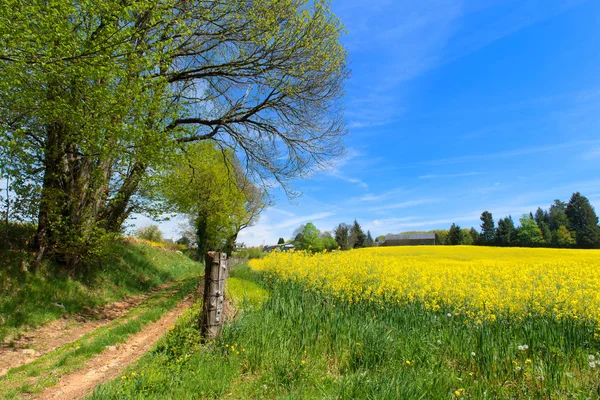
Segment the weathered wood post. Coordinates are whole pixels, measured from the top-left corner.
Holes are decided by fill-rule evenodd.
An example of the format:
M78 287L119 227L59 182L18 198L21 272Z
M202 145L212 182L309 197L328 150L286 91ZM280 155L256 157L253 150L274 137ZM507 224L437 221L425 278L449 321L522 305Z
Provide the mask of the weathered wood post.
M223 321L224 290L225 282L227 275L227 258L226 253L214 252L208 252L205 257L204 293L202 298L204 299L201 326L201 334L206 339L213 339L219 335Z

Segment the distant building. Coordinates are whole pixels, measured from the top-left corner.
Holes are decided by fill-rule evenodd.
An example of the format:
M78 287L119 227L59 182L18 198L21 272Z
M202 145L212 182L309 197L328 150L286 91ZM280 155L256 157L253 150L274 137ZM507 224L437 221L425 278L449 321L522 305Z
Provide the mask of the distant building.
M422 233L418 234L390 234L386 235L386 240L380 245L385 246L390 246L423 245L435 245L435 233Z
M294 250L294 245L291 243L285 243L287 244L268 245L263 247L263 252L271 252L275 250L284 251Z

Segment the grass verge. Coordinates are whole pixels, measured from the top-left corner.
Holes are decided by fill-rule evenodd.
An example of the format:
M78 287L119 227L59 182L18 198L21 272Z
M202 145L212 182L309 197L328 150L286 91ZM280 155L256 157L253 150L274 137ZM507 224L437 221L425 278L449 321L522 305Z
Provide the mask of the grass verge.
M32 256L26 252L7 250L0 252L1 263L0 270L0 342L9 342L25 328L38 326L65 315L70 315L82 312L87 309L119 300L126 296L142 294L164 283L200 275L202 271L202 265L193 261L179 252L139 244L116 242L112 246L107 259L76 276L66 275L57 266L46 262L39 271L30 274L25 267ZM55 305L62 304L64 308Z
M10 370L6 376L0 378L0 398L14 398L22 394L40 392L45 388L55 385L61 376L77 370L83 367L86 360L102 352L109 346L124 342L129 336L138 332L145 326L159 319L163 315L176 306L186 296L196 289L198 282L198 276L177 282L169 288L155 293L139 306L131 310L124 316L113 321L109 324L90 333L73 342L43 356L33 362L17 368Z

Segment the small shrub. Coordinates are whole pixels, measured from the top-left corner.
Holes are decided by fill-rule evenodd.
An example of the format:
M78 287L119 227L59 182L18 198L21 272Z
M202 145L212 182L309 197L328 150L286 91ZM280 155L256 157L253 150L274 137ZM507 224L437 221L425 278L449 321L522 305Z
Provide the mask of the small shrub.
M158 226L156 225L150 225L137 229L135 232L135 237L146 240L152 242L163 242L163 235Z

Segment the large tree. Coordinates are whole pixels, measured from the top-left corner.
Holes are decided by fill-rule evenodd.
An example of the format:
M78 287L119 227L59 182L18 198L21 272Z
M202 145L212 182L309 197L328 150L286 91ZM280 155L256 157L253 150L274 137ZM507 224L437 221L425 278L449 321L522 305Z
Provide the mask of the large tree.
M497 229L496 234L496 240L499 245L504 246L509 246L515 243L516 237L516 231L515 227L514 222L511 216L507 217L499 220Z
M303 250L308 250L314 252L319 252L323 250L323 242L320 236L320 232L312 222L308 222L304 227L301 233L302 235L301 239L299 243L299 248Z
M211 139L236 153L254 181L264 183L277 182L293 196L289 181L341 154L340 139L344 132L340 101L347 72L345 65L346 56L339 40L343 28L324 0L206 1L131 1L125 6L122 1L109 0L101 2L53 0L42 2L5 1L0 6L0 88L0 145L5 153L12 154L13 181L34 188L28 193L40 193L33 201L39 204L37 244L38 254L64 255L69 249L90 248L94 237L105 231L118 231L131 212L151 210L155 204L146 201L146 192L154 189L146 179L169 164L172 155L179 156L190 143ZM67 253L61 260L76 264L79 255Z
M460 226L457 225L453 223L450 228L446 239L446 244L451 245L458 245L462 243L463 239L463 233L460 227Z
M341 250L347 250L352 247L349 242L349 237L350 227L344 223L340 223L334 230L334 237L338 245Z
M490 245L494 243L495 237L495 225L492 214L488 211L484 211L481 215L480 220L482 221L481 228L481 234L479 237L479 241L481 244Z
M565 213L568 219L569 225L569 229L575 232L576 243L578 247L585 248L594 248L600 246L600 229L598 226L598 216L586 197L577 192L573 194L569 202L566 207Z
M366 236L357 220L355 219L349 233L349 243L351 248L362 248L365 244Z
M548 214L548 224L551 230L552 231L556 231L562 226L568 226L568 219L566 213L565 214L567 203L564 202L557 199L553 201L555 202L550 206Z
M535 213L534 218L535 221L538 226L542 229L542 224L547 224L549 221L549 216L548 212L544 210L540 207L538 207Z
M542 232L536 223L531 213L529 214L524 214L520 219L520 226L517 230L516 235L518 239L520 245L525 246L535 246L544 243L544 240Z

